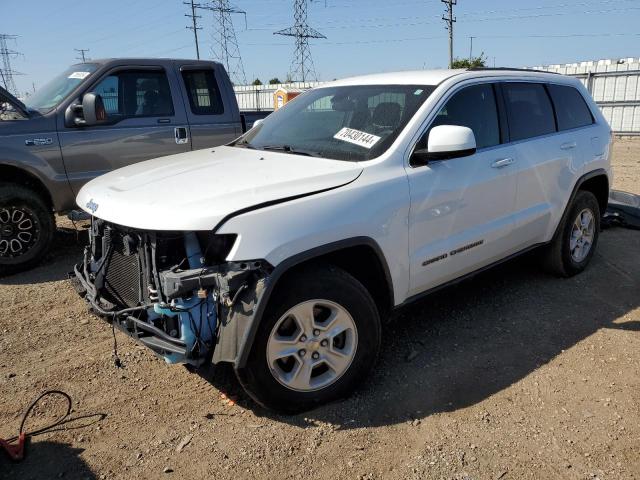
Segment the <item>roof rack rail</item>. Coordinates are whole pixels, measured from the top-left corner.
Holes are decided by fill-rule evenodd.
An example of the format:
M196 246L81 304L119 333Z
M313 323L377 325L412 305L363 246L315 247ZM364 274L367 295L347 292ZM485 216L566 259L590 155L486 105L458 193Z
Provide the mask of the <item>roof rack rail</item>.
M520 68L506 67L468 67L466 71L509 71L530 72L545 73L557 75L561 75L559 73L555 72L533 69Z

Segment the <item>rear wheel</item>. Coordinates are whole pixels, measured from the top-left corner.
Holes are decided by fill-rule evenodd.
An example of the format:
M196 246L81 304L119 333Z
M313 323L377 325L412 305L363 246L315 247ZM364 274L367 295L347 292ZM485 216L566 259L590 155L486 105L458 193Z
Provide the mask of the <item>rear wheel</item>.
M252 348L246 367L237 371L238 378L247 392L259 403L271 409L289 413L300 412L349 394L370 370L378 354L380 343L380 318L373 299L360 282L343 270L333 267L320 267L296 274L277 289L267 308Z
M0 275L6 275L31 268L41 260L47 251L53 237L55 229L55 222L51 210L38 194L27 188L17 185L6 183L0 183Z
M547 271L556 275L569 277L578 274L584 270L593 256L598 241L600 229L600 211L598 202L593 193L581 190L577 193L558 234L546 251L545 266Z

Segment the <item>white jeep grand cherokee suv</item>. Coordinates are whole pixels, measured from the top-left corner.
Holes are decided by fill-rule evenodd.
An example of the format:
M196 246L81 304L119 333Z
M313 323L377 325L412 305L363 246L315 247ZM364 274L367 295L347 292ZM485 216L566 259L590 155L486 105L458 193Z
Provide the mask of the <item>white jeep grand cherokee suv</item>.
M94 217L83 262L75 267L76 286L92 309L172 363L231 362L244 389L262 405L285 412L300 411L347 394L372 367L381 343L381 321L396 309L428 293L523 252L540 246L550 271L567 277L581 272L593 256L611 182L609 126L579 81L555 74L503 69L426 71L380 74L337 81L306 92L231 144L152 160L114 171L88 183L78 194L77 203Z

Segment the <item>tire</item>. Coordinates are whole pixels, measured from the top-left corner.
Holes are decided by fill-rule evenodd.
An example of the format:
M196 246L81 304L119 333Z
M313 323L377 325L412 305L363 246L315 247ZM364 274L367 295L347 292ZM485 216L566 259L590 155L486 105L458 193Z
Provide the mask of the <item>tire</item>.
M48 250L55 232L55 221L51 210L37 193L25 187L9 183L0 182L0 276L16 273L31 268L41 261Z
M379 352L381 339L381 325L379 313L370 294L359 281L343 270L331 265L304 270L294 274L277 287L266 309L251 350L246 366L236 370L236 375L247 393L257 402L266 408L289 414L298 413L345 396L352 392L372 368ZM299 340L290 346L293 353L279 360L273 360L281 350L282 341L290 341L295 337ZM301 327L298 318L305 312L313 312L313 327L307 322L307 328ZM311 369L303 370L302 365L316 365ZM331 338L331 334L344 329L343 333ZM309 371L309 381L303 375ZM329 361L333 363L334 368L329 368ZM292 374L299 371L299 375Z
M594 194L588 191L578 191L558 232L545 252L544 265L546 271L557 276L570 277L582 272L590 261L596 249L600 230L600 211L599 204ZM583 231L588 230L590 234L581 233L577 232L578 228L579 216L583 224L585 219L590 222ZM576 241L577 237L582 239L583 246L581 251ZM584 250L588 242L588 250ZM579 249L581 254L576 255Z

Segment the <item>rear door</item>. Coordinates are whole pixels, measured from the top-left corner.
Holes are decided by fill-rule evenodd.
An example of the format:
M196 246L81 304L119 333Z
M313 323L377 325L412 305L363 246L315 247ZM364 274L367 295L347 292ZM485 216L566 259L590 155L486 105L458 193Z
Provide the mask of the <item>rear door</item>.
M145 66L135 67L115 67L97 79L85 92L94 92L102 97L109 121L108 125L90 126L78 126L66 124L61 118L60 139L64 162L72 188L76 194L85 182L108 171L145 160L166 155L187 152L190 148L186 116L175 77L161 66ZM82 103L80 97L76 103Z
M513 224L512 214L516 196L516 177L512 168L516 161L516 154L512 146L504 144L506 122L500 113L495 87L490 82L463 87L450 96L415 148L426 148L430 129L438 125L459 125L471 128L476 138L477 152L469 156L439 161L433 161L426 165L409 168L407 172L410 186L411 200L409 223L409 240L411 280L410 295L414 295L469 273L509 255L514 250L511 235Z
M193 150L208 148L228 143L242 134L240 123L240 119L232 86L223 70L216 65L196 64L194 65L179 65L179 73L185 106L189 120L192 146Z
M502 86L509 122L510 138L519 158L517 164L518 180L514 237L520 249L549 240L564 210L565 205L573 187L573 183L582 170L583 153L586 146L584 137L579 129L566 129L567 113L559 102L556 108L562 108L561 112L555 112L551 97L565 94L556 92L556 87L544 83L526 82L504 82Z

